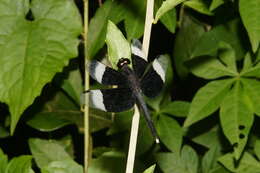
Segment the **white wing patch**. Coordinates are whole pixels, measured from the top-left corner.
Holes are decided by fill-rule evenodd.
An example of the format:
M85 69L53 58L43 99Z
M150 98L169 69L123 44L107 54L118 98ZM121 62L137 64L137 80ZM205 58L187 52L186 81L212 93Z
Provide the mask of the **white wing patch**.
M162 66L157 59L155 59L152 65L154 69L159 75L163 81L164 83L165 81L165 71Z
M104 104L103 99L103 95L101 91L99 90L92 90L88 93L90 93L90 106L94 108L101 109L99 110L107 111Z
M97 63L95 69L93 78L94 76L95 80L96 80L100 83L102 83L102 78L104 74L106 67L106 66L100 63Z
M139 48L134 45L131 45L131 50L133 54L138 56L145 60L146 61L147 61L145 57L145 55L143 51Z

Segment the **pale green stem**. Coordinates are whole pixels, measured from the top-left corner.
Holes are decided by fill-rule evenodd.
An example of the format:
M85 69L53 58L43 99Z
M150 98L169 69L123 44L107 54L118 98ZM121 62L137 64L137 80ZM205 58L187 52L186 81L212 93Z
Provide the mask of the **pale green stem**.
M89 124L89 106L88 108L89 102L89 98L88 94L85 94L85 98L84 117L84 172L87 173L88 173L89 161L90 160L89 155L90 157L89 148L90 141ZM85 63L85 67L87 66L87 62L89 59L89 57L87 57L87 44L88 26L88 20L89 4L88 0L83 0L84 2L84 51L85 59L84 57ZM85 91L88 90L89 90L89 74L86 68L85 71Z
M131 130L129 147L128 154L126 169L126 173L133 173L134 164L135 158L136 145L137 143L138 131L140 115L139 111L136 105L135 104L134 115L132 121L132 125ZM151 32L151 31L153 20L154 1L155 0L147 0L146 14L145 25L143 41L143 50L147 60L148 55Z

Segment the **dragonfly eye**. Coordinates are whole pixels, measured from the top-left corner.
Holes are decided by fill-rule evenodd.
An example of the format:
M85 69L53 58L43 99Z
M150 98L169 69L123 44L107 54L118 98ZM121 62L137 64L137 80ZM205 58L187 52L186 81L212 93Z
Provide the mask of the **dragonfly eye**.
M118 68L120 69L125 65L126 65L130 64L130 60L126 58L121 58L117 64Z

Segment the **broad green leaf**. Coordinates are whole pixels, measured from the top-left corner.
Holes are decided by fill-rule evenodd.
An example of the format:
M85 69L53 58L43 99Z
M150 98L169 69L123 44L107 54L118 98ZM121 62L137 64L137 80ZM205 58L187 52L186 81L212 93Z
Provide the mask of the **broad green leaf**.
M60 161L68 159L69 160L71 159L70 155L66 152L64 147L57 143L56 141L39 139L35 138L31 138L30 140L29 138L29 146L32 154L35 160L37 165L39 168L43 168L49 165L51 162L56 161Z
M82 78L78 67L76 70L73 70L69 71L69 73L67 79L64 80L62 86L61 86L62 88L73 100L75 102L79 105L80 105L80 95L81 95L83 91Z
M148 127L147 122L145 120L143 115L141 115L140 120L138 134L136 150L136 155L141 155L150 150L153 145L155 141L151 133L151 131ZM153 120L155 127L157 123L157 121Z
M18 157L12 159L8 164L7 169L6 167L5 173L34 173L31 167L31 164L32 156L26 155Z
M162 170L165 173L197 173L198 169L198 157L196 153L191 147L185 146L184 146L181 153L181 157L178 153L160 153L156 155L156 159L159 166Z
M176 12L175 8L174 8L170 10L163 15L160 19L160 20L165 27L172 33L175 33L175 29L177 24L177 19ZM155 10L157 11L161 4L162 4L163 0L155 0L154 5Z
M157 163L161 169L164 173L189 173L185 170L185 166L180 157L179 154L175 153L160 153L156 155L156 157Z
M224 4L224 0L212 0L211 4L210 5L209 10L212 11L214 10L223 4Z
M219 58L225 66L234 73L237 74L237 70L236 61L235 52L232 47L228 43L224 42L219 42L219 47L218 54Z
M260 141L258 138L255 142L254 148L254 152L258 159L260 159Z
M255 77L259 78L260 76L260 63L257 63L256 65L250 68L248 68L248 69L241 72L241 76L248 77Z
M204 173L208 173L212 170L218 167L219 166L217 162L218 157L222 154L221 153L220 146L218 145L216 145L214 146L208 150L204 156L203 155L202 162L202 172Z
M29 120L28 119L27 124L36 129L42 131L47 132L59 129L69 124L77 124L79 128L82 128L83 126L82 112L79 111L79 108L67 95L62 92L56 92L54 96L49 100L45 101L45 100L39 103L35 103L33 106L37 107L39 105L44 105L43 108L38 110L38 112L33 112L33 114ZM49 87L48 93L50 93L50 89Z
M200 13L208 15L210 15L210 16L214 14L209 10L209 9L208 5L204 2L206 1L200 0L191 0L184 2L184 6L185 5L199 12Z
M100 49L104 46L105 42L106 33L108 20L110 20L116 23L120 22L124 17L125 10L121 3L117 1L110 0L106 0L102 5L102 6L98 8L97 12L95 13L94 17L91 18L89 25L88 33L87 50L87 57L89 58L93 58Z
M207 149L214 148L216 145L220 146L221 145L221 141L219 135L219 131L218 129L220 128L215 128L215 127L206 132L200 135L193 138L192 137L192 141L203 146L209 148Z
M189 60L188 66L193 74L199 77L206 79L214 79L226 76L236 76L238 72L234 71L221 63L217 58L211 57L202 57L200 58L196 58L190 61Z
M137 0L127 0L125 4L128 8L125 9L126 11L124 23L125 23L125 27L127 36L127 40L131 40L134 38L139 38L143 35L144 29L145 18L146 4L146 0L141 0L143 1Z
M4 154L1 148L0 149L0 173L5 173L6 168L8 164L8 159L7 155Z
M64 159L64 160L50 162L47 166L42 169L42 173L83 173L83 167L72 160L68 160Z
M219 80L210 82L205 86L199 89L199 90L194 97L191 104L189 113L187 118L185 121L184 126L186 127L202 119L207 117L212 113L218 109L222 101L225 97L229 90L234 80L230 79L227 79L223 80Z
M116 26L113 22L109 21L107 27L106 41L108 48L108 53L109 59L114 69L117 69L117 64L120 58L126 58L130 59L131 55L130 45L129 44L121 32Z
M121 173L125 171L125 163L126 163L124 154L120 152L112 151L104 153L102 156L101 156L95 159L92 159L90 166L88 169L88 172L91 173Z
M247 103L252 106L248 106L251 107L252 107L253 112L257 115L260 116L260 108L258 104L260 101L260 82L258 80L254 79L250 79L242 78L242 82L244 87L245 93L250 101Z
M187 15L184 15L181 24L179 31L177 34L176 39L174 44L173 55L175 62L177 72L179 76L183 78L187 76L189 72L187 68L184 64L185 61L191 59L193 52L197 45L197 43L199 39L203 34L205 32L202 24L201 24L191 17Z
M234 48L236 59L240 59L244 57L244 51L243 44L241 41L240 36L239 38L241 25L238 20L233 20L223 25L218 25L214 27L209 31L204 33L202 37L196 42L196 46L193 51L190 57L190 59L196 57L208 55L213 56L217 56L217 54L220 48L222 48L223 42L230 45L233 50Z
M173 116L180 117L186 117L188 114L190 106L190 103L185 101L174 101L172 102L171 102L167 104L162 105L162 107L160 111L161 113L165 113Z
M234 85L234 86L230 92L224 99L221 105L220 110L220 120L223 131L225 135L233 147L234 148L235 158L238 160L240 156L243 151L248 139L249 132L253 123L254 117L253 113L248 107L245 98L244 92L242 87L240 81L237 81Z
M9 136L10 136L10 134L8 128L6 128L0 125L0 138L5 138Z
M154 173L154 172L156 165L155 164L151 166L142 173Z
M182 144L182 135L183 137L182 129L176 120L163 114L159 116L159 119L156 124L156 128L158 132L159 136L161 140L165 145L165 146L173 152L176 153L180 153L180 149Z
M0 50L1 54L0 59L0 68L2 71L0 74L0 101L7 103L11 114L11 133L13 133L16 125L21 115L28 106L32 104L34 100L40 93L44 85L52 79L57 72L61 72L64 66L68 64L69 59L77 56L77 48L79 41L77 37L81 32L81 20L80 15L73 1L61 0L32 0L30 9L34 17L34 21L29 21L25 18L26 14L29 10L28 5L29 1L27 0L22 1L18 0L8 1L1 0L0 3Z
M251 57L249 53L248 52L245 56L243 64L243 67L240 73L242 74L247 71L251 68L253 63L252 62Z
M160 8L158 10L155 17L154 23L157 23L158 21L165 13L174 8L179 4L185 1L186 0L165 0L162 4Z
M219 157L219 162L224 165L227 169L233 172L240 173L259 173L260 168L260 164L252 155L247 152L245 152L240 160L238 167L233 160L233 155L230 153L229 153L225 155L220 158Z
M40 131L44 132L48 132L56 130L61 128L65 126L73 123L73 122L66 119L62 117L63 114L67 114L68 115L65 110L65 112L58 112L60 113L52 112L41 112L36 115L28 121L27 122L28 125Z
M240 0L239 3L239 9L240 15L242 19L244 25L248 33L249 37L252 47L253 52L256 52L259 46L260 40L260 20L259 22L260 14L260 1L258 0L249 0L251 1L244 0Z
M199 158L195 150L191 147L187 145L186 145L182 148L181 157L181 158L185 164L185 165L187 172L191 173L195 173L198 172L199 160Z

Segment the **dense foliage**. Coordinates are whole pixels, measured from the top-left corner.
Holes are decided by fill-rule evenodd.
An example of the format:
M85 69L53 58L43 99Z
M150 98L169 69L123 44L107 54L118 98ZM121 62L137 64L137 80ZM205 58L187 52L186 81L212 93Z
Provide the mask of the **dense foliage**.
M155 0L155 18L150 41L149 61L160 55L165 56L168 61L166 84L160 95L154 99L145 98L161 140L161 144L156 145L142 116L141 117L134 172L195 173L257 173L260 169L260 138L259 134L260 98L260 0ZM84 153L84 124L82 94L84 90L84 57L91 59L109 59L113 67L119 57L130 57L130 45L132 38L143 39L145 24L146 1L138 0L103 0L90 1L89 9L84 9L83 0L0 0L0 113L0 173L31 173L35 172L50 173L82 173ZM89 153L91 157L90 162L89 173L122 173L125 169L131 122L133 110L120 113L108 113L90 108L90 131L91 135ZM83 32L83 10L89 10L90 19L87 37ZM90 89L103 87L91 80ZM84 38L87 46L84 54Z

